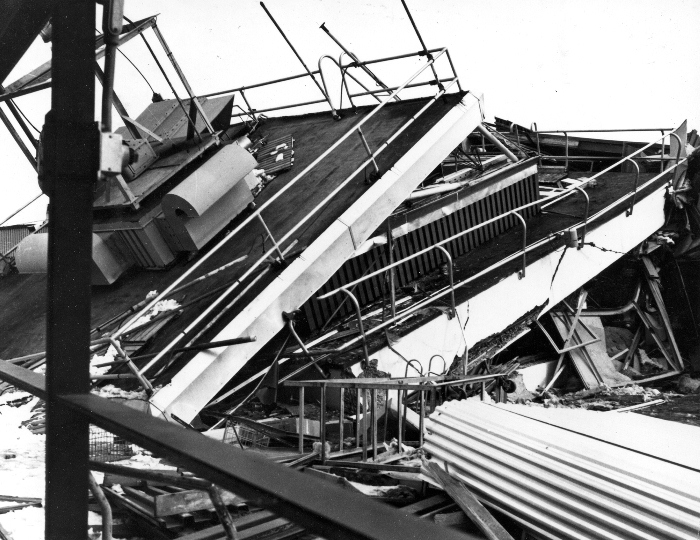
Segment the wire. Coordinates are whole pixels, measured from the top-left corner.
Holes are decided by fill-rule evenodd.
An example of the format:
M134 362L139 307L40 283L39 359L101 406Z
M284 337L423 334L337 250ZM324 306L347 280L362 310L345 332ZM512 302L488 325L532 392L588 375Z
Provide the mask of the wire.
M117 50L134 68L138 72L149 87L151 91L151 92L155 94L155 91L151 85L148 80L138 67L134 64L126 54L121 51L121 49L117 48Z
M22 117L36 132L40 134L41 133L39 129L37 129L22 111L16 104L14 100L10 100L10 102L17 110Z

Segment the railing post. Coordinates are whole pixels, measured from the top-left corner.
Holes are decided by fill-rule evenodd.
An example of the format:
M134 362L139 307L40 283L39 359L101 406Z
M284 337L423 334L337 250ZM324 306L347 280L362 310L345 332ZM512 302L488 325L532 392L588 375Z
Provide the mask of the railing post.
M326 406L327 392L326 383L324 382L321 386L320 421L321 447L320 454L321 460L321 464L325 465L327 458L325 444L326 446Z
M362 407L363 411L362 418L362 460L365 461L367 460L367 456L368 444L367 438L368 430L368 416L367 391L366 387L361 389L362 395Z
M372 436L373 460L376 462L378 456L377 437L377 388L372 388L370 392L371 394L371 414Z
M525 220L518 212L512 211L510 213L516 216L520 221L522 225L523 229L522 268L519 272L519 279L523 279L526 275L526 258L527 236L527 225Z
M425 397L424 390L419 390L419 401L420 399L419 408L419 412L420 416L419 421L419 446L421 447L423 446L424 428L425 404Z
M435 246L435 248L440 250L443 253L447 260L449 281L450 286L451 310L449 316L451 320L456 314L456 308L454 288L453 269L453 263L451 255L447 249L442 246Z
M569 137L567 132L564 132L565 138L565 167L568 172L569 166Z
M397 391L397 405L398 427L398 433L397 437L398 447L398 451L401 452L402 451L403 433L403 424L402 420L403 418L402 414L403 396L403 392L400 388Z
M299 388L299 418L298 439L299 453L302 454L304 453L304 414L305 389L302 385Z
M578 245L577 249L581 249L583 247L587 230L587 223L589 214L590 200L588 195L582 187L576 185L575 189L583 194L586 200L586 206L584 218L584 222L583 229L580 241Z
M369 356L368 352L366 336L362 319L361 310L359 303L357 299L352 292L343 287L344 288L339 289L348 296L354 305L358 322L358 328L360 332L362 339L363 348L363 352L365 359L365 364L369 366Z
M389 286L391 309L391 315L393 321L396 317L396 304L395 281L395 271L393 267L389 269ZM394 264L393 247L394 246L392 229L390 220L387 220L387 248L389 265Z
M542 165L541 152L540 145L540 141L538 128L536 122L531 123L531 130L535 131L536 136L536 140L538 157L538 166L541 167ZM532 129L534 126L534 130Z
M360 391L359 387L356 391L356 411L355 428L355 432L356 448L360 448L360 433L361 429L360 426L360 410L361 408Z
M358 128L357 131L359 135L363 145L371 161L375 171L370 177L370 182L376 181L381 175L380 170L378 166L371 150L361 128Z
M342 451L344 450L344 432L345 410L345 401L344 403L345 395L345 388L341 386L340 390L339 419L339 435L340 443L339 450Z
M636 198L637 192L640 173L640 168L638 164L633 160L628 160L636 167L636 172L632 200L629 208L626 212L626 216L632 215L635 203L636 203Z
M277 252L279 257L281 261L284 261L284 256L281 250L279 245L273 236L271 232L263 218L260 212L257 216L265 231L268 236L273 244L274 247Z
M666 135L664 130L661 130L662 137L661 140L660 162L660 171L658 172L663 172L664 168L664 160L665 144L664 140Z
M674 171L674 175L678 174L678 169L677 169L684 143L682 142L680 137L674 132L671 132L669 135L674 137L678 144L678 149L676 153L675 164L676 169ZM671 146L669 141L669 153L671 150ZM674 188L678 187L677 185L673 185ZM678 175L679 180L681 175Z

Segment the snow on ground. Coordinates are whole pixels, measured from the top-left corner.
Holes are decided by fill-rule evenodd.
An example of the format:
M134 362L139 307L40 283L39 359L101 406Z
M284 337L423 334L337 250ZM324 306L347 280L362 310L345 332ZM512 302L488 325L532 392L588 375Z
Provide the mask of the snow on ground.
M0 495L40 498L44 499L44 482L45 435L31 433L28 429L21 426L22 422L30 418L32 409L38 401L38 397L19 407L13 407L5 403L27 395L23 392L2 394L0 405L0 451L17 455L13 459L0 459ZM10 533L14 540L36 540L44 537L44 508L26 508L0 515L0 525ZM4 505L12 503L0 503Z
M13 454L17 457L9 459L0 459L0 495L38 498L45 499L45 435L35 435L20 424L31 417L32 409L40 399L33 398L25 404L18 407L13 407L7 403L31 396L25 392L6 393L0 396L0 454ZM0 524L12 536L13 540L38 540L44 538L44 509L32 507L0 514ZM119 465L148 469L175 469L175 467L160 464L160 459L152 457L148 452L138 450L136 454L127 460L119 461ZM109 385L96 392L105 397L145 399L143 392L125 392ZM97 540L101 537L99 530L101 523L101 516L93 512L89 512L89 523L92 528L91 532L86 531L86 538ZM93 473L98 484L102 482L103 474ZM0 502L0 507L14 503Z

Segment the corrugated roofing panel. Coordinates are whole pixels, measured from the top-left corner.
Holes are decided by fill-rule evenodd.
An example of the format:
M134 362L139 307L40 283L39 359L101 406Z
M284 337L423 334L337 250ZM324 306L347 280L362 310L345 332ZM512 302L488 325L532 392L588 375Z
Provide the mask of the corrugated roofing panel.
M660 458L629 449L514 413L511 409L469 400L448 402L439 407L426 422L425 450L453 476L464 482L485 504L497 508L544 538L561 539L657 540L662 539L696 539L700 525L700 471ZM656 436L653 429L635 435L641 438ZM625 423L625 415L619 415L618 421ZM659 419L659 428L668 422Z
M20 241L31 233L33 229L26 225L18 225L16 226L0 227L0 253L5 254L20 242Z

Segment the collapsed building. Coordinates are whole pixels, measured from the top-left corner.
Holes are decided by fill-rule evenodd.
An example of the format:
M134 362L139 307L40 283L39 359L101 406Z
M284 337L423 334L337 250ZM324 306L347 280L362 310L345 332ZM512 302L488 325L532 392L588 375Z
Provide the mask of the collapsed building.
M424 495L438 486L460 506L444 521L458 526L466 514L488 538L509 538L517 530L534 538L692 538L696 534L700 500L692 493L699 465L668 449L608 438L587 428L587 420L532 408L527 414L489 401L505 402L525 380L530 400L551 399L551 390L570 384L590 392L668 379L689 370L688 359L697 356L697 291L691 286L700 222L698 221L698 134L685 126L648 129L652 143L597 139L584 132L541 132L500 118L487 122L482 96L462 89L447 48L428 50L363 62L323 26L343 52L338 60L327 54L297 76L196 96L153 17L122 24L120 15L95 40L72 15L60 23L53 12L54 59L4 88L0 98L15 114L14 98L53 86L53 108L42 133L38 164L8 117L1 117L38 171L41 189L52 198L49 220L2 253L0 378L47 399L49 440L58 445L46 473L62 479L60 452L71 451L65 437L52 438L51 410L79 417L74 450L79 473L90 468L123 477L130 474L100 462L128 457L136 444L207 480L171 478L172 485L205 491L212 482L236 494L221 502L214 488L211 503L221 523L209 537L295 537L305 532L329 537L395 538L407 534L463 537L450 528L434 530L426 520L407 518L453 510L444 494ZM134 119L113 91L113 66L103 70L94 61L102 56L113 61L117 46L153 32L188 95L158 96ZM104 84L102 131L84 142L60 123L60 97L72 91L61 55L72 54L59 36L82 34L82 77ZM204 538L183 510L177 516L144 507L146 499L157 508L158 487L169 484L158 475L131 471L135 478L151 482L151 491L117 491L105 484L110 502L136 513L147 526L185 538ZM331 484L344 486L362 473L390 474L409 486L401 514ZM320 98L285 105L257 105L254 90L309 77ZM423 58L420 69L390 86L374 73L379 65ZM50 530L67 534L59 488L47 491L47 538ZM67 175L100 179L81 186L82 210L60 188ZM87 144L92 156L81 165L59 151L66 144ZM246 504L266 511L234 519L225 507ZM50 12L26 6L35 32L47 22ZM70 298L66 281L90 280L80 298ZM640 431L662 428L654 418L631 422ZM294 115L295 107L323 104L328 110ZM245 536L246 528L266 524L261 536ZM76 346L62 327L83 331ZM111 130L112 108L125 126ZM330 73L340 77L340 88L329 88ZM120 388L119 404L103 397ZM625 343L608 354L615 335ZM88 496L84 480L70 480ZM684 439L668 429L668 440Z

